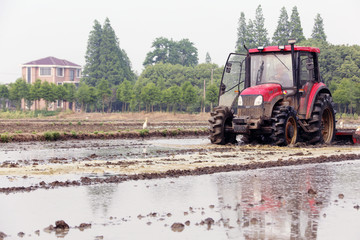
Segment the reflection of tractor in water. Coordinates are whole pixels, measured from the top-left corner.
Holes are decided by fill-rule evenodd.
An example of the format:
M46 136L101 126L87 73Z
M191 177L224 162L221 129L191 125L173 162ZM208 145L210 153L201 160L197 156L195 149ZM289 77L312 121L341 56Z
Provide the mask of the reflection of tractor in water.
M291 45L250 49L247 55L237 54L230 54L225 67L220 87L219 103L212 113L209 120L211 133L210 139L212 143L223 144L236 142L236 135L241 134L244 142L250 142L254 140L260 140L274 143L278 145L287 145L296 143L299 139L312 143L331 143L335 134L335 114L331 94L328 88L320 79L320 73L318 61L319 48L293 46L294 42L289 41Z

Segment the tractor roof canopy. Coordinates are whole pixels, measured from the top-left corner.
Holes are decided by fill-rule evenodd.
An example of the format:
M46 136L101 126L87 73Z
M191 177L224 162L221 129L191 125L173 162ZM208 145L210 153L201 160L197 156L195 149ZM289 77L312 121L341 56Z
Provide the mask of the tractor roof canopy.
M291 47L290 45L286 45L284 46L276 46L260 47L257 49L249 49L249 53L251 54L251 53L270 52L279 52L284 51L289 52L291 51ZM318 48L310 47L294 46L294 50L297 51L311 52L320 53L320 49Z

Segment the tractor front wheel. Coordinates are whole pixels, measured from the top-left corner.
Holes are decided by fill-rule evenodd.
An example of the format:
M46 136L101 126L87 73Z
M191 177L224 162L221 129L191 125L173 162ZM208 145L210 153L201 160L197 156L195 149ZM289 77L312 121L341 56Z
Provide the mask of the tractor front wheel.
M282 146L287 145L294 144L297 142L298 136L298 127L296 117L296 113L294 109L292 107L288 106L283 106L279 105L281 106L275 106L273 112L273 133L271 137L276 145Z
M233 114L229 108L224 106L215 107L213 112L211 112L211 116L209 120L208 120L210 124L210 139L211 143L215 144L219 144L221 145L229 143L236 143L236 135L233 131L232 121L233 119Z

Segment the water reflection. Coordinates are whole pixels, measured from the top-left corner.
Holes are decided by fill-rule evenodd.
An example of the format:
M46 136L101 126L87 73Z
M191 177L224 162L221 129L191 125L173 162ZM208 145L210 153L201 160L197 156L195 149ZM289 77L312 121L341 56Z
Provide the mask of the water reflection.
M217 177L216 181L218 192L219 205L221 209L221 216L227 231L227 235L229 239L237 239L241 238L248 239L317 239L318 224L321 210L329 205L329 198L331 193L330 189L332 181L332 175L329 171L326 164L320 168L314 166L304 169L289 169L280 171L275 169L254 171L253 174L233 174L221 175Z
M106 184L104 185L94 185L86 186L88 198L92 212L94 216L98 216L104 218L108 217L109 207L111 206L113 199L114 196L117 191L118 187L116 185L110 184Z

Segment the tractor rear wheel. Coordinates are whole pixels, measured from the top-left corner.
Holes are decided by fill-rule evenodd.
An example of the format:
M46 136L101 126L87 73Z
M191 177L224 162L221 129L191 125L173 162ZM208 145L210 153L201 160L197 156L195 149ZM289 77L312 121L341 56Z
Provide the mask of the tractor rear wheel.
M334 138L335 132L335 110L334 112L332 97L327 93L320 93L316 98L311 116L311 118L308 122L310 133L303 133L303 138L310 143L321 143L330 144Z
M210 124L210 137L211 143L223 145L223 144L232 143L236 143L236 135L233 131L232 133L233 128L232 123L233 118L233 114L229 108L223 106L215 107L213 112L211 112L211 116L209 120L208 120Z
M296 118L296 112L292 107L288 106L283 106L279 105L274 107L273 112L273 133L271 137L275 144L281 146L293 144L297 143L298 135L298 126Z

